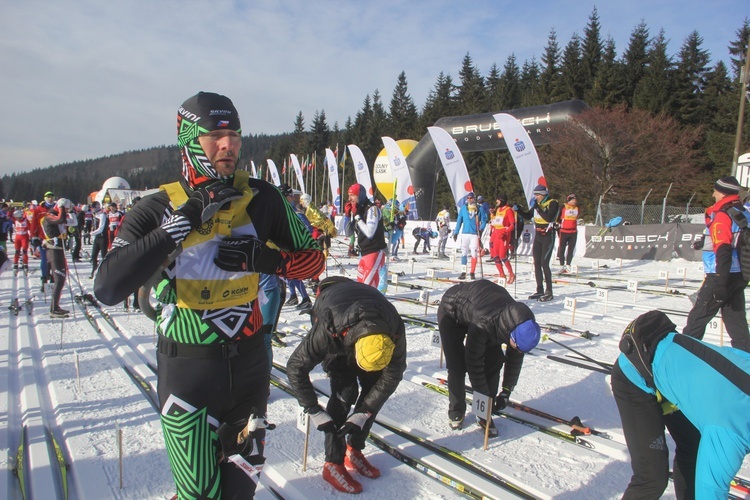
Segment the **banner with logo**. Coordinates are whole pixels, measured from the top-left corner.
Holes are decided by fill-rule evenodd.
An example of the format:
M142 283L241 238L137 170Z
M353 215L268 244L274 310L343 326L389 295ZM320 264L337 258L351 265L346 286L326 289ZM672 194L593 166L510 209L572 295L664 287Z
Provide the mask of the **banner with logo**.
M325 149L327 169L329 177L329 183L333 205L339 210L341 210L341 193L338 174L336 157L330 147Z
M348 147L355 169L355 173L357 182L365 187L367 194L371 201L374 199L374 192L371 177L366 160L360 148L354 144L350 144Z
M701 261L703 252L692 248L692 243L704 233L705 225L695 224L672 224L636 225L623 225L612 228L602 228L598 231L591 227L586 227L586 248L585 257L600 259L614 259L618 258L634 260L669 260L673 258L681 258L691 261Z
M534 198L533 193L534 188L539 184L548 186L535 148L524 126L512 115L505 113L499 113L493 115L500 129L508 150L511 154L519 175L529 207Z
M276 166L273 160L269 159L267 159L267 163L271 177L273 182L275 186L280 186L281 183L278 171Z
M443 167L458 210L465 204L467 194L473 191L473 187L470 180L466 165L460 150L451 135L441 127L428 127L428 131L431 137Z
M258 175L254 161L251 160L251 167L252 177L257 178L259 178Z
M419 218L417 211L414 189L404 154L394 139L385 136L381 137L387 153L393 175L397 181L397 199L402 207L408 207L410 212L409 218L415 220Z
M301 167L298 159L295 154L290 154L290 159L301 189L302 193L306 193L303 175Z

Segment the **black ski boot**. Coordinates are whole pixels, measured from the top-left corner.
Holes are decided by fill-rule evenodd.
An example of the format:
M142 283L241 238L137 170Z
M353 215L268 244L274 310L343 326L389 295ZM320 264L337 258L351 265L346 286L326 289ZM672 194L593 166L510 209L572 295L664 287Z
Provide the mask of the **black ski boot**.
M462 272L458 277L459 280L465 280L466 278L466 273L464 272Z
M533 300L538 299L544 295L544 292L540 291L537 291L537 292L529 296L528 295L528 299Z
M547 290L543 295L538 298L539 303L540 302L544 302L552 300L554 298L551 290Z

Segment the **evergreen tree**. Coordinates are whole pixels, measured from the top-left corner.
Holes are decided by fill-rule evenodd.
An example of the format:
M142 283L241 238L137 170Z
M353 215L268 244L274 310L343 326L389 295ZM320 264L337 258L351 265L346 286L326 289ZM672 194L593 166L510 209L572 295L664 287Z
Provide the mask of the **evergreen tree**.
M503 101L501 75L500 71L496 63L493 63L485 80L485 84L487 96L488 107L490 111L498 111L503 110Z
M520 107L521 103L520 75L520 71L516 61L515 55L511 54L507 59L500 80L501 94L500 110L508 110Z
M638 84L645 75L648 62L649 31L645 23L642 20L634 29L631 33L628 46L623 56L623 68L622 95L625 102L629 107L632 107L636 88Z
M325 110L318 111L316 110L310 130L311 134L310 140L311 149L319 154L324 153L325 149L326 148L330 147L331 131L326 121Z
M706 82L709 59L708 52L701 48L703 41L697 31L693 31L686 37L678 56L675 75L675 85L673 113L677 119L686 124L700 124L703 117L702 97Z
M305 129L304 117L301 110L296 117L294 124L294 130L292 134L292 142L291 149L295 154L299 155L307 151L308 145L308 135Z
M584 95L594 87L602 58L602 52L603 48L601 39L599 18L597 9L594 6L587 25L584 29L584 36L581 47L581 76L582 78L581 85Z
M541 88L541 68L536 60L533 56L531 61L525 61L521 71L520 82L521 101L520 104L521 107L528 107L541 105L545 103Z
M750 20L746 16L743 21L743 25L736 31L736 36L735 40L731 41L729 47L730 58L732 69L733 79L738 81L741 70L745 63L745 57L747 52L748 40L750 40Z
M574 33L563 52L561 70L561 86L562 92L561 96L565 99L583 99L583 66L581 56L581 45L579 36Z
M418 117L417 109L411 97L408 92L408 86L404 70L398 75L398 82L395 88L391 99L388 118L389 118L389 132L394 139L416 138Z
M603 56L600 62L592 88L585 95L585 100L591 106L601 106L609 109L622 102L621 83L621 68L616 60L617 55L614 41L610 36L605 43Z
M557 39L556 31L553 28L550 32L541 60L544 66L540 79L541 94L545 102L550 103L557 102L562 100L560 69L561 59L561 54Z
M472 114L486 112L487 102L484 86L484 82L480 73L469 54L467 53L463 60L461 69L459 73L461 84L458 89L458 93L457 97L459 114Z
M421 128L423 131L427 126L432 126L438 119L448 116L453 116L457 113L455 109L456 105L454 94L455 90L451 77L441 72L438 77L433 89L429 92L420 118Z
M647 64L642 78L637 82L632 102L634 108L646 110L654 114L667 112L671 109L672 89L674 78L673 71L674 71L672 59L667 54L667 42L663 28L651 42L647 57Z

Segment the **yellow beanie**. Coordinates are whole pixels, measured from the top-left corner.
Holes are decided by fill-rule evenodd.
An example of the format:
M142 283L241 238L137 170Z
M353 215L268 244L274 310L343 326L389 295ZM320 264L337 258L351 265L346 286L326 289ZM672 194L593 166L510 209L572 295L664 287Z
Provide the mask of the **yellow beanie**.
M395 346L392 340L386 334L372 334L356 340L355 347L355 358L358 365L361 369L370 372L379 371L385 368L390 362Z

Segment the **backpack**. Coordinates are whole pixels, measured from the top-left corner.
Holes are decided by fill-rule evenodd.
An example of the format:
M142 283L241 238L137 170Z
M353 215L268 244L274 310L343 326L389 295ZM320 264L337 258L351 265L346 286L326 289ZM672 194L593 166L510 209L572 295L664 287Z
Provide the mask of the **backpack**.
M732 245L737 251L739 261L744 281L750 281L750 212L740 205L732 205L721 209L726 212L735 224L739 227L739 231L733 234Z

